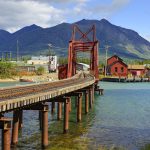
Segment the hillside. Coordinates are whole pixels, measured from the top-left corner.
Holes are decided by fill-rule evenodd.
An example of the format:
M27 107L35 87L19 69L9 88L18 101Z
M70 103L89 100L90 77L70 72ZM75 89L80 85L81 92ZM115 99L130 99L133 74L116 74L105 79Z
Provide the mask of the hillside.
M0 30L0 51L12 51L14 56L15 56L16 52L16 42L18 39L19 43L19 49L20 55L34 55L39 54L43 51L45 51L49 49L48 44L51 43L51 44L56 47L52 47L56 54L64 56L65 55L67 55L67 51L68 43L71 37L71 34L72 24L67 23L64 23L48 28L42 28L36 25L33 25L25 27L18 31L12 34L6 31L2 30ZM136 32L132 30L123 28L112 24L106 20L104 19L100 20L87 20L83 19L83 20L74 23L76 23L83 30L84 30L88 29L91 25L95 24L96 26L96 33L97 37L100 42L100 55L104 54L105 46L105 45L109 45L110 46L109 51L109 55L114 54L116 54L122 57L133 58L141 58L150 59L150 42L149 42L143 38Z

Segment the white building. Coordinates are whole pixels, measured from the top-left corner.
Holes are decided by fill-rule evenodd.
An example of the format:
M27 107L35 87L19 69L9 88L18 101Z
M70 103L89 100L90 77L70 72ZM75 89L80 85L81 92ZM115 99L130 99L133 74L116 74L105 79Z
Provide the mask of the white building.
M88 64L82 63L77 63L77 70L80 70L87 71L91 68L90 67Z
M57 61L57 56L32 56L30 61L29 59L27 62L28 64L37 65L48 65L48 68L50 72L52 71L56 71L57 67L57 63L58 59Z

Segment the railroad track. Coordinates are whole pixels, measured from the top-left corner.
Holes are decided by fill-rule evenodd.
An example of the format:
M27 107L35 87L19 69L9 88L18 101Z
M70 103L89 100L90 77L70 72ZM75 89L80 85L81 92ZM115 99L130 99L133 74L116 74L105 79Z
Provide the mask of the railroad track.
M94 78L93 77L93 76L89 74L81 73L79 74L78 74L72 78L58 81L48 83L38 84L37 86L37 84L25 86L9 88L4 89L0 90L0 101L4 101L5 99L9 99L16 98L28 95L33 95L37 93L44 92L46 92L59 89L59 88L63 88L80 83L85 83L83 82L89 81Z

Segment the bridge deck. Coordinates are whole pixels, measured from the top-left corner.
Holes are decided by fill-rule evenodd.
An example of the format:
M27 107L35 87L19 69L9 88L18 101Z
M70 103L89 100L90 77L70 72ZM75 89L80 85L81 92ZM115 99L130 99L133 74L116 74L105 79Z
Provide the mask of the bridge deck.
M80 73L73 77L68 79L57 81L49 83L38 84L25 86L22 87L8 88L0 90L0 113L3 112L9 111L14 109L22 107L40 102L46 101L46 100L72 92L83 88L93 84L94 82L95 84L95 80L94 76L87 74Z

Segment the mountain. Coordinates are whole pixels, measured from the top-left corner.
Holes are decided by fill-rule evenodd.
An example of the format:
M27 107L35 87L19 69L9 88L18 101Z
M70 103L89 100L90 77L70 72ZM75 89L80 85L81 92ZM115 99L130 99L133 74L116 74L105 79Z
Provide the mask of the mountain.
M18 31L12 34L6 31L2 30L0 30L0 51L12 51L15 56L16 52L16 45L17 39L19 42L19 51L20 55L34 55L39 54L44 51L48 50L49 48L48 44L50 43L54 46L52 47L56 54L61 55L63 56L68 54L67 53L68 43L71 37L72 27L73 24L66 23L62 23L53 27L47 28L42 28L36 25L33 25L25 27ZM119 26L114 25L105 19L100 20L86 20L84 19L77 22L74 22L82 29L80 30L86 31L91 25L95 24L96 28L96 34L97 38L100 42L100 55L104 55L105 51L105 46L109 44L110 47L108 51L109 55L117 54L118 55L122 57L133 58L139 58L150 59L150 42L149 42L142 37L136 32L132 30L123 28Z

